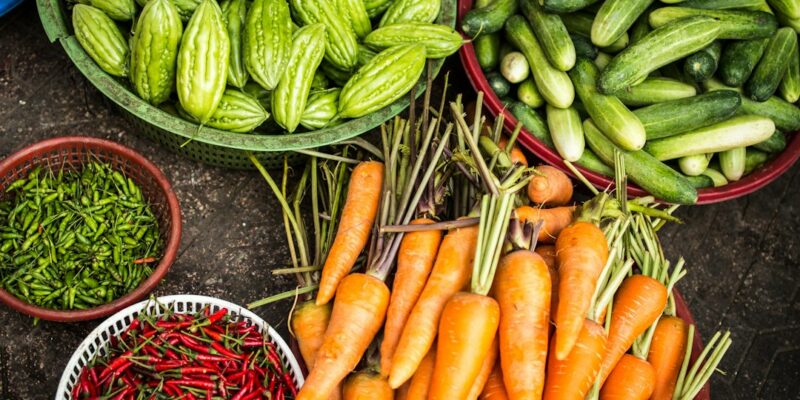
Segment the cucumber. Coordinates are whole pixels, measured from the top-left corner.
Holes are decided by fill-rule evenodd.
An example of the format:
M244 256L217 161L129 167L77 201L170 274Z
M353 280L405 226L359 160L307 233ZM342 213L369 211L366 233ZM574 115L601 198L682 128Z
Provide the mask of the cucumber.
M519 101L534 109L538 108L544 105L545 101L539 92L532 78L528 78L519 85L517 89L517 97Z
M497 32L501 30L508 19L518 11L518 0L497 0L488 5L488 6L468 11L462 19L462 31L471 37L474 37L479 34L489 34Z
M650 106L635 110L634 114L639 118L645 128L647 140L653 140L675 135L727 120L738 110L742 102L740 95L736 92L731 90L719 90L687 98L654 104Z
M739 147L749 146L763 141L773 134L775 127L774 123L768 118L754 115L740 115L719 123L681 134L648 142L643 149L659 160L668 160L686 156L707 153L716 153Z
M649 17L650 23L655 29L674 21L691 16L706 16L716 19L720 24L719 39L735 39L739 40L765 38L773 35L777 28L777 21L774 15L761 11L731 10L709 10L679 7L665 7L653 11Z
M790 58L786 73L780 83L779 90L782 98L790 103L796 103L800 97L800 54L797 47L795 47Z
M591 31L591 39L594 44L600 47L608 47L620 38L634 23L645 10L649 7L653 0L606 0L602 5L594 19Z
M778 12L792 19L800 19L800 3L796 0L767 0L770 6Z
M483 71L490 71L494 69L499 65L500 59L500 49L501 35L498 33L481 35L473 40L473 45L477 60Z
M522 14L528 19L536 37L543 50L545 55L552 66L562 71L568 71L574 66L576 58L576 52L569 34L560 17L555 14L546 13L538 3L538 0L519 0Z
M765 51L763 56L756 67L746 86L746 90L752 99L758 101L765 101L773 95L777 89L788 68L791 57L797 50L797 33L792 29L788 27L780 28L770 41Z
M686 58L684 65L684 71L697 82L701 82L713 76L717 69L722 49L722 45L720 41L715 41L709 46Z
M580 158L576 163L582 167L596 173L609 177L614 177L614 170L603 162L590 148L585 148Z
M743 9L758 10L761 5L764 4L764 0L688 0L680 4L681 7L704 9L714 9L718 10L729 9Z
M544 8L548 12L561 14L574 12L585 8L599 1L600 0L539 0L539 2Z
M642 150L634 151L625 151L620 149L625 163L626 173L631 180L653 195L667 202L682 204L695 204L697 199L697 192L691 183L681 174ZM607 165L614 165L615 152L616 146L603 135L591 120L586 120L583 125L587 144Z
M651 32L638 42L630 46L613 58L609 64L603 71L598 81L598 88L603 93L613 93L625 89L646 77L650 73L661 67L695 52L707 46L716 39L719 31L720 24L712 18L703 16L696 16L678 20L660 27Z
M723 186L728 184L728 182L724 175L720 173L717 167L709 167L703 172L703 176L709 177L713 182L713 187L718 187Z
M550 104L556 107L563 108L569 107L572 103L575 95L573 86L568 75L552 66L545 57L544 53L525 18L519 15L514 15L506 22L506 31L509 41L523 52L527 58L537 87L545 100Z
M785 132L794 132L800 129L800 108L776 96L773 96L763 102L758 102L742 96L741 112L749 114L764 116L772 119L778 129ZM723 85L718 81L712 79L705 82L708 90L719 90L724 89L741 91L738 88L734 89Z
M743 176L745 167L746 150L745 146L736 148L721 152L718 155L721 171L728 181L738 181Z
M705 175L700 175L698 176L686 176L686 179L697 189L712 187L714 186L714 181L709 177Z
M688 156L680 158L678 162L680 168L682 173L688 176L698 176L702 174L708 166L712 155L708 154L697 154L699 155Z
M603 71L610 62L611 61L613 57L606 53L600 52L598 52L597 56L594 61L599 71Z
M602 94L597 91L596 78L599 73L596 66L588 59L579 59L574 69L570 72L570 76L575 86L578 96L588 112L602 132L606 135L617 145L626 150L638 150L644 145L646 136L644 127L637 117L616 97Z
M766 162L770 158L769 154L759 150L749 147L746 150L745 164L745 168L744 173L749 174L754 170L758 168Z
M731 86L740 86L745 83L760 60L770 40L768 38L743 41L735 41L730 43L724 48L720 59L719 76L726 85Z
M498 72L491 72L485 75L490 87L498 97L502 97L507 96L511 89L511 83L504 77Z
M645 36L652 30L649 24L648 18L649 12L646 11L639 16L636 21L631 28L630 33L630 44L635 43L642 39Z
M594 19L593 15L582 12L567 14L561 15L561 19L569 32L583 36L587 38L591 38L591 33ZM628 33L624 33L622 36L609 46L604 48L605 51L612 53L617 53L626 47L630 41Z
M632 86L625 90L620 91L614 94L627 106L642 106L696 96L697 89L693 86L670 78L656 77L654 78L648 78L638 85Z
M514 51L509 53L502 59L500 67L500 72L507 81L513 84L519 83L525 80L530 75L530 68L526 58L522 53Z
M561 157L566 160L573 162L579 160L585 147L584 137L581 120L578 111L572 107L564 109L556 108L549 105L546 107L547 121L552 140L556 149Z
M537 139L542 142L550 148L554 148L554 144L551 138L548 128L543 119L535 110L520 102L512 102L508 107L514 117L523 124L523 127Z
M800 33L800 18L794 19L790 18L782 13L777 13L776 17L777 17L778 21L781 26L787 26L793 28L796 32Z
M581 57L588 58L593 60L597 58L598 53L598 49L594 45L589 39L580 35L574 34L569 34L572 41L577 57Z
M753 147L759 150L769 153L775 153L780 152L784 150L787 144L786 136L780 131L776 130L769 138L762 142L753 145Z

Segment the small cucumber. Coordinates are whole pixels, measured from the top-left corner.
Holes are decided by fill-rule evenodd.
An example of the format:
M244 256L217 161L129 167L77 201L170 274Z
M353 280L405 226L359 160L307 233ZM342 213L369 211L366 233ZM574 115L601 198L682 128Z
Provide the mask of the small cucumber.
M632 181L653 195L668 202L680 204L694 204L697 200L697 192L693 185L681 174L642 150L632 151L625 151L620 149L624 160L627 174ZM615 152L616 146L604 136L591 120L586 120L583 125L587 144L607 165L614 165Z
M527 79L530 74L530 68L526 58L522 53L514 51L508 54L502 59L500 67L500 72L507 81L513 84L519 83Z
M568 71L575 65L576 55L575 49L566 28L563 23L560 16L554 14L546 13L538 3L538 0L519 0L522 14L528 19L536 37L543 50L546 57L554 67L562 71Z
M582 12L567 14L561 15L561 18L568 32L590 38L594 19L593 15ZM629 35L625 33L613 43L607 47L603 48L603 50L611 53L617 53L626 47L630 41Z
M778 129L787 132L792 132L800 130L800 108L776 96L773 96L763 102L758 102L743 96L741 98L742 103L741 110L744 113L764 116L772 119ZM711 79L705 82L706 87L710 90L735 90L741 93L741 89L737 88L728 87L713 79Z
M574 162L580 159L585 147L584 137L581 119L577 110L571 107L565 109L561 109L548 105L546 108L548 126L550 131L551 137L556 149L561 157L568 161Z
M721 171L728 181L738 181L743 176L745 168L746 150L745 146L736 148L721 152L718 155Z
M602 94L597 91L596 78L599 73L596 66L588 59L579 59L575 67L570 73L578 95L589 114L603 133L609 137L614 143L626 150L638 150L644 145L646 136L644 127L637 117L616 97Z
M648 16L650 12L646 11L639 16L634 24L631 28L630 33L630 44L637 42L648 34L652 29L649 24Z
M764 4L764 0L689 0L681 3L680 6L683 7L703 9L714 9L718 10L731 9L741 9L758 10L761 5Z
M579 160L576 161L576 163L584 168L596 173L609 177L614 177L614 170L606 164L589 148L585 148Z
M714 75L717 69L722 49L722 45L720 41L715 41L709 46L686 58L684 65L684 71L697 82L702 82Z
M792 29L788 27L780 28L770 41L760 61L756 67L746 86L746 90L752 99L758 101L765 101L774 94L787 70L792 56L797 52L797 33Z
M550 148L554 148L554 144L552 140L547 126L543 118L535 110L520 102L512 102L508 108L516 119L523 124L523 127L537 139L542 142Z
M728 182L724 175L715 167L709 167L703 172L703 176L709 177L713 182L713 187L718 187L723 186L728 184Z
M519 15L514 15L506 22L506 31L509 41L523 52L527 58L537 87L542 95L549 104L561 108L569 107L574 99L574 88L568 75L552 66L547 59L532 30L525 18Z
M730 149L752 145L763 141L773 134L775 127L774 123L768 118L754 115L741 115L719 123L682 134L647 142L645 150L659 160L668 160L698 154L723 152Z
M511 83L503 77L500 73L496 72L491 72L486 74L486 78L489 84L489 85L498 97L503 97L508 95L511 89Z
M780 152L784 150L787 144L786 136L780 131L776 130L769 138L762 142L753 145L753 147L759 150L769 153L775 153Z
M651 32L638 42L630 46L612 59L599 78L598 87L601 92L607 94L616 92L625 89L646 78L648 74L663 66L695 52L707 46L716 39L719 31L720 24L712 18L703 16L696 16L678 20L660 27Z
M708 154L697 154L699 155L688 156L680 158L678 162L681 172L688 176L699 176L705 171L709 164L712 155Z
M518 0L496 0L488 6L471 10L462 18L462 31L471 37L474 37L479 34L488 34L500 31L508 19L518 11Z
M686 176L686 179L697 189L712 187L714 186L714 181L709 177L705 175L700 175L698 176Z
M534 81L532 78L528 78L519 85L517 89L517 96L519 101L534 109L538 108L544 105L545 101L537 89Z
M744 41L734 41L727 44L723 50L720 61L719 72L719 76L726 85L731 86L740 86L744 84L750 76L761 58L769 42L769 38L763 38Z
M606 53L602 52L598 52L597 56L594 60L596 66L597 66L598 70L602 72L610 62L611 61L613 57L610 55Z
M792 19L800 19L800 3L796 0L767 0L770 6L778 12L787 16Z
M473 47L479 64L484 71L490 71L494 69L499 65L500 59L500 49L501 35L498 33L481 35L473 40Z
M635 110L634 114L639 118L645 128L648 141L675 135L727 120L737 111L742 103L741 97L737 92L730 90L719 90L687 98L659 103Z
M544 9L548 12L561 14L574 12L585 8L599 1L600 0L539 0L539 3L543 5Z
M782 98L791 103L797 102L800 97L800 54L797 47L795 47L790 58L787 70L779 86L779 90Z
M655 29L671 22L692 16L707 16L720 22L719 39L735 39L739 40L765 38L773 35L777 28L777 21L774 15L760 11L734 10L709 10L681 7L665 7L653 11L649 17L650 23Z
M582 57L590 59L595 60L598 54L598 50L596 46L593 45L589 39L580 35L574 34L569 34L572 41L577 57Z
M606 0L602 5L594 19L591 32L591 39L594 44L600 47L608 47L625 34L628 30L645 10L649 7L653 0Z
M761 166L769 159L770 155L762 151L749 147L746 150L745 167L744 174L750 174L754 170Z
M620 91L614 94L627 106L643 106L695 96L697 91L694 86L670 78L656 77L654 78L648 78L638 85L632 86L625 90Z

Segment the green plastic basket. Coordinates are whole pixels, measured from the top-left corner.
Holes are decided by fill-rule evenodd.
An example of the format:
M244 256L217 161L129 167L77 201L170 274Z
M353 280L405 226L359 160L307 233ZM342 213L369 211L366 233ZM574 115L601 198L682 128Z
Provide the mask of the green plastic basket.
M241 134L205 127L201 128L196 124L177 117L147 103L132 92L127 82L113 77L102 71L83 49L73 34L64 0L37 0L38 12L47 35L51 42L60 42L69 57L86 78L100 91L116 104L135 129L164 147L195 160L218 166L230 168L249 169L253 167L246 155L253 153L268 169L282 165L284 154L291 152L291 158L300 158L300 154L292 151L316 148L340 142L368 132L406 109L410 103L409 96L405 96L392 104L367 116L349 121L337 126L306 133L288 134L281 132L270 134ZM442 0L442 9L437 22L454 28L456 16L456 0ZM433 74L437 75L444 61L440 59L433 62ZM422 78L417 87L417 97L424 92L425 82Z

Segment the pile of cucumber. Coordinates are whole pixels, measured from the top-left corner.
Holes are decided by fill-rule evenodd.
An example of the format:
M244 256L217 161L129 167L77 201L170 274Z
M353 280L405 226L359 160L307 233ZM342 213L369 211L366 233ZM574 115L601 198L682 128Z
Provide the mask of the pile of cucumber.
M671 203L691 204L697 201L697 188L720 186L740 179L786 148L787 136L800 129L800 57L797 34L800 29L800 0L478 0L462 20L462 30L472 37L477 59L496 95L529 132L568 160L598 173L611 176L615 150L622 150L629 179L655 196Z

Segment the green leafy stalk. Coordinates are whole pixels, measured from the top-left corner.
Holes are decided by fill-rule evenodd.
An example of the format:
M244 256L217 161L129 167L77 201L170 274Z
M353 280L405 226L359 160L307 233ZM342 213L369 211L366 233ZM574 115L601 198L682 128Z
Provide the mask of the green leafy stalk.
M499 195L482 195L478 243L476 247L471 286L472 292L486 296L491 288L497 266L503 247L503 241L506 235L513 206L514 192L504 192Z

